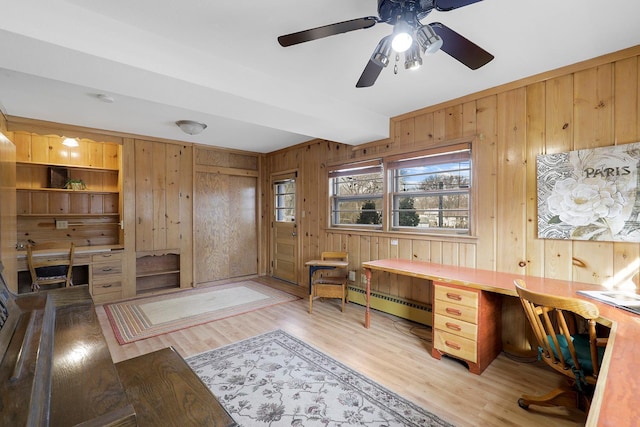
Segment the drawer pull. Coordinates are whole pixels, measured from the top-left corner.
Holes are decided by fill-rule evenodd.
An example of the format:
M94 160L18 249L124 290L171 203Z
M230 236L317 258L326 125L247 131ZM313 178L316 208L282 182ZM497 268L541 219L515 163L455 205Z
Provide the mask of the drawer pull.
M103 285L102 288L109 288L113 286L110 284L106 284L108 285Z
M448 307L447 307L445 311L449 314L458 316L462 315L462 312L460 310Z
M104 272L108 272L114 270L110 267L105 267L107 268L103 268L102 271Z
M460 301L462 300L462 296L459 294L458 294L447 292L446 295L446 297L453 300Z
M446 322L445 325L448 328L455 331L461 331L461 327L459 325L448 322Z
M459 344L446 340L445 339L445 344L446 346L454 349L455 350L461 350L461 346Z

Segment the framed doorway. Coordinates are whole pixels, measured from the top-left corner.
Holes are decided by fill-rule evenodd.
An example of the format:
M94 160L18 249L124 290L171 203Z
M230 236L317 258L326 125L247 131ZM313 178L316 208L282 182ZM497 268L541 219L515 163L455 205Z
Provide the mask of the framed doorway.
M271 273L272 277L297 284L298 258L299 242L297 216L297 171L272 176L271 182L273 202L272 216L271 221L272 227L271 246Z

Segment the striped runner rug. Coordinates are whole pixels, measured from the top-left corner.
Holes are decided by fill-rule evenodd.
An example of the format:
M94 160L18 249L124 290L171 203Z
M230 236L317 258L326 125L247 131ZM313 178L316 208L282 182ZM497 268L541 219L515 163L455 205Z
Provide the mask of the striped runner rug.
M121 345L190 327L241 314L278 304L296 300L298 297L252 281L242 281L235 283L227 284L129 300L111 304L105 304L104 308L117 340Z

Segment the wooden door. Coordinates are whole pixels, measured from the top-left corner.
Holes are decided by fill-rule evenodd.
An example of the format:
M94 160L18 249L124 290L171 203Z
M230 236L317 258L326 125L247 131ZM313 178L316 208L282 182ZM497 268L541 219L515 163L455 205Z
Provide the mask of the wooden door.
M213 173L202 170L195 173L194 228L194 243L195 281L197 285L228 279L258 274L257 189L257 178L252 176L231 175L220 173Z
M281 177L274 177L272 184L274 205L272 221L272 276L276 278L295 283L297 283L298 255L298 238L296 216L296 179L295 174Z
M17 255L16 250L17 236L16 213L16 146L0 131L0 243L0 259L4 267L3 274L11 291L16 293L18 292L17 281Z

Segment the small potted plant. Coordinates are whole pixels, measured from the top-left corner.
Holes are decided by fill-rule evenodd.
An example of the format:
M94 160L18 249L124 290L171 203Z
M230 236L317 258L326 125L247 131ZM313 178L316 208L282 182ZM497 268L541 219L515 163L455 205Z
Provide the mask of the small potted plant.
M68 179L65 185L66 190L67 189L76 190L85 190L88 188L82 179L70 179L72 178Z

